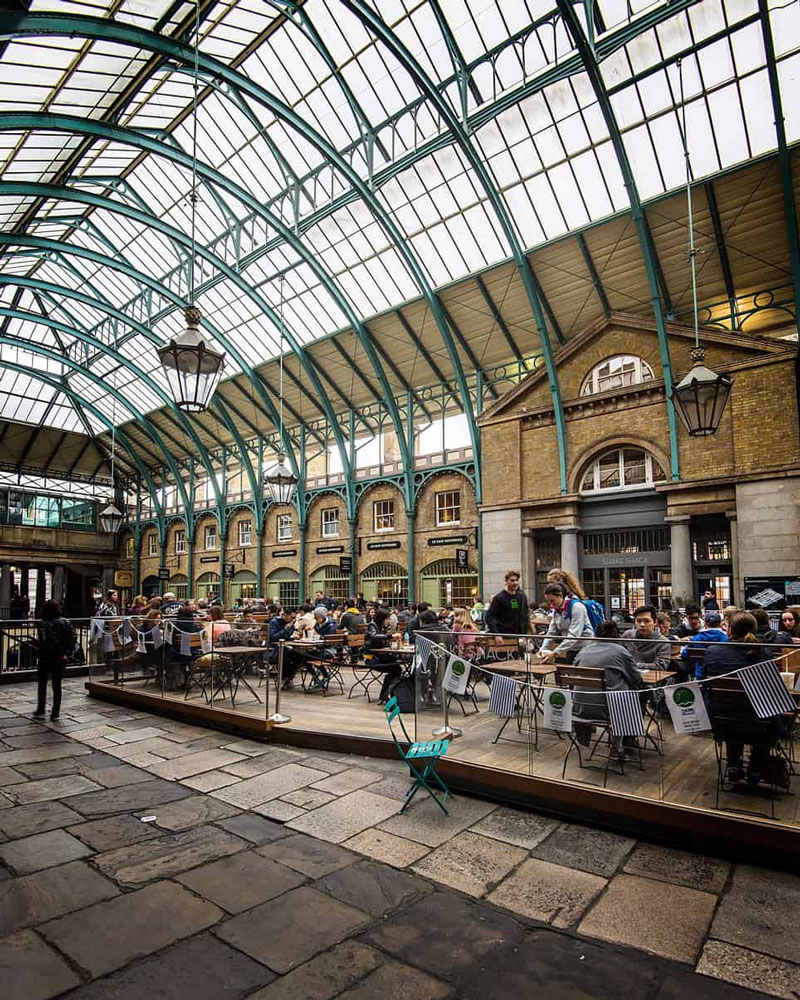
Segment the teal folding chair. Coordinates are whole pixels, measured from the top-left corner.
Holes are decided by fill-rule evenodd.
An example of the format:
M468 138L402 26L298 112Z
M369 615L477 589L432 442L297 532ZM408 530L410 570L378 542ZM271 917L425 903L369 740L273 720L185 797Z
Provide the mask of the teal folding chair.
M404 725L396 696L387 701L384 709L395 746L402 760L407 763L414 779L399 812L404 813L419 788L424 787L447 816L449 811L445 808L444 802L451 794L441 777L436 770L436 761L447 753L448 740L437 740L425 742L412 742ZM399 721L404 743L410 744L408 751L404 750L394 728L395 719ZM434 780L444 793L440 798L429 783ZM417 765L424 762L423 768Z

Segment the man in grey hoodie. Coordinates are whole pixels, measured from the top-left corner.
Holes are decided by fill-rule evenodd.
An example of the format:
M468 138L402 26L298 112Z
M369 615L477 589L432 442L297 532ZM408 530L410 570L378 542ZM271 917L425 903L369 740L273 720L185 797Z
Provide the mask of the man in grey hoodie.
M642 605L634 611L635 628L627 630L621 638L634 641L623 643L631 653L639 671L654 670L669 670L671 650L669 641L652 641L661 638L661 634L657 627L656 609L649 605Z

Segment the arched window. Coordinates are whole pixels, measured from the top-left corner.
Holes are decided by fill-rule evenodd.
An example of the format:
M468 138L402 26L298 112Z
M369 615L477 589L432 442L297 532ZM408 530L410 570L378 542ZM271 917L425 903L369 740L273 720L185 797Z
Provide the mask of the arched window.
M299 605L299 573L293 569L282 567L273 571L266 579L266 594L268 598L279 601L283 607L295 610Z
M209 599L211 595L218 596L220 593L220 581L219 574L214 572L207 572L202 574L197 578L195 590L198 599L201 598Z
M189 597L188 590L188 577L184 574L177 573L171 576L168 582L169 590L175 594L176 600L185 600Z
M402 565L391 562L379 562L365 569L360 576L361 589L367 601L377 600L392 606L402 606L408 602L408 578L407 569Z
M642 359L636 356L626 355L620 355L607 359L595 366L585 379L581 388L581 396L594 394L625 387L653 380L654 376L651 367Z
M651 455L641 449L633 448L618 448L599 456L586 468L581 481L580 491L582 494L640 489L666 480L666 476L659 462Z
M256 574L248 570L240 570L231 578L230 595L231 601L241 598L253 598L257 596L257 578Z
M343 572L337 565L326 565L315 570L310 578L309 596L313 597L315 591L322 590L326 596L339 600L346 600L349 593L349 574Z
M460 568L455 559L441 559L428 564L420 571L420 600L427 601L435 606L454 605L471 605L478 592L478 578L476 568Z

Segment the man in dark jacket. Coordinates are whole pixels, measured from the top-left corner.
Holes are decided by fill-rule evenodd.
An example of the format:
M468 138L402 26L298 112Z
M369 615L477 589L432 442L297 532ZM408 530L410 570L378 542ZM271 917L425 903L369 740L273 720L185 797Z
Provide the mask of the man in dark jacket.
M529 610L527 597L520 588L520 572L515 569L508 569L505 574L505 588L494 596L485 615L485 625L489 632L517 635L529 634L530 630Z
M35 716L43 716L45 712L48 679L52 681L53 697L51 720L58 720L62 695L62 679L68 659L74 651L76 643L76 634L71 624L61 616L59 605L53 600L45 602L42 608L40 621L37 626L38 673L38 695Z

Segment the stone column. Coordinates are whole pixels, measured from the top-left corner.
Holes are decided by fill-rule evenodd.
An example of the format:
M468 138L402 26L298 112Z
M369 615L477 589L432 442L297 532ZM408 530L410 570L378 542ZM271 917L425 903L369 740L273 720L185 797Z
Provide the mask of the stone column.
M533 529L528 528L522 528L522 557L521 566L522 578L521 585L532 605L536 603L539 595L535 594L535 558Z
M52 593L53 599L58 602L60 606L63 606L65 585L65 567L56 565L53 570ZM3 602L1 596L0 598L0 606Z
M408 583L408 601L411 603L416 601L415 558L415 511L406 511L407 523L407 561Z
M0 618L6 618L10 617L10 606L12 579L11 568L9 564L2 564L0 567Z
M579 581L581 578L578 539L578 535L581 529L579 525L557 527L561 537L561 568L572 573Z
M740 599L743 605L744 597L744 590L743 581L740 575L740 568L737 512L734 510L725 512L730 523L732 566L732 589L731 600L733 605L740 606Z
M693 573L693 565L690 532L690 524L691 518L687 516L675 516L666 519L670 526L671 537L670 541L671 553L671 582L673 607L677 609L695 601Z

